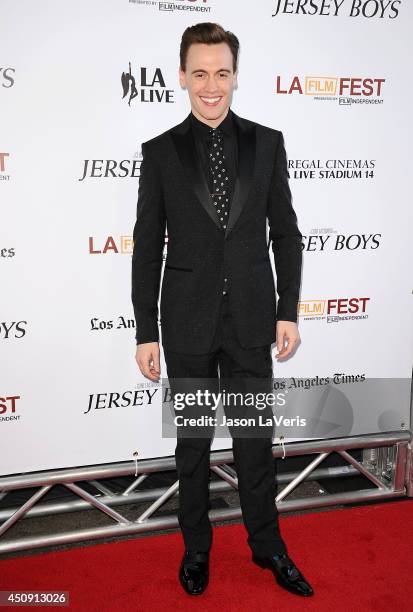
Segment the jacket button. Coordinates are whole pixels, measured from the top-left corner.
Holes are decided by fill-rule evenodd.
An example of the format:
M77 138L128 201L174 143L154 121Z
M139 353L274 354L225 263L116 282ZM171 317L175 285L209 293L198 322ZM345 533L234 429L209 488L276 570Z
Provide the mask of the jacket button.
M224 278L224 282L227 282L228 279L226 278Z
M226 293L228 292L224 290L222 293L224 295L228 294Z

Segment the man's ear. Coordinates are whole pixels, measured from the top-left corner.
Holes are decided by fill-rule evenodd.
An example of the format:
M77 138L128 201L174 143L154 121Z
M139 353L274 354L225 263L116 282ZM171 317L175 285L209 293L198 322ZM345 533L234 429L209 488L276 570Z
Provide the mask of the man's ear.
M238 69L234 74L234 89L237 89L238 87Z
M182 89L186 89L186 75L184 71L180 68L179 69L179 82Z

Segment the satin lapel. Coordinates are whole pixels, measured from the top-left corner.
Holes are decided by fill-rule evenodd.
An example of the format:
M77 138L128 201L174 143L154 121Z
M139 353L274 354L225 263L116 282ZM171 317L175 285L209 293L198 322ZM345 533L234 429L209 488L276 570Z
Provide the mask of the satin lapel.
M235 225L246 203L248 194L251 186L255 168L256 146L256 132L255 127L246 126L242 119L234 114L234 118L238 132L238 171L235 183L233 195L231 202L230 213L225 235L226 238Z
M209 191L208 185L200 164L194 142L192 136L189 115L184 122L176 129L171 132L172 138L186 177L190 186L195 192L199 201L216 225L220 226L212 200Z

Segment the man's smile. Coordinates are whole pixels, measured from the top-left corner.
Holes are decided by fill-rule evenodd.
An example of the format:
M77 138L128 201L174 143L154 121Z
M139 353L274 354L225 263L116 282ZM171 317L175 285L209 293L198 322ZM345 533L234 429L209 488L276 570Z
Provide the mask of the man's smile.
M218 105L221 101L223 97L223 96L210 97L200 96L200 98L202 101L204 103L209 106L214 106Z

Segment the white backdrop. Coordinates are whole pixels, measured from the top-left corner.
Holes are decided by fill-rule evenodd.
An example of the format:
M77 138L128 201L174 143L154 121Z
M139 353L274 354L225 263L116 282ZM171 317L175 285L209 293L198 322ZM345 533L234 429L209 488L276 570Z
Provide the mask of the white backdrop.
M128 460L136 450L140 458L173 455L175 440L161 437L160 398L148 405L144 379L134 361L135 344L130 290L132 234L136 208L141 143L182 121L190 109L186 94L177 84L179 40L186 26L201 21L216 21L237 34L241 42L239 81L232 108L239 115L283 131L290 167L290 184L303 240L304 258L299 327L302 343L294 359L274 364L275 375L307 377L363 374L367 377L410 379L413 347L410 270L411 202L411 100L412 2L368 0L316 1L300 10L298 1L263 0L256 2L233 0L176 0L172 3L119 0L59 1L0 0L0 277L1 285L0 338L0 474ZM372 403L355 412L351 433L371 433L380 430L380 417L389 406ZM409 398L406 392L386 422L390 430L409 426ZM139 94L134 99L122 98L121 74L130 68ZM135 405L110 405L111 394L136 393ZM215 439L213 448L229 448L231 440Z

